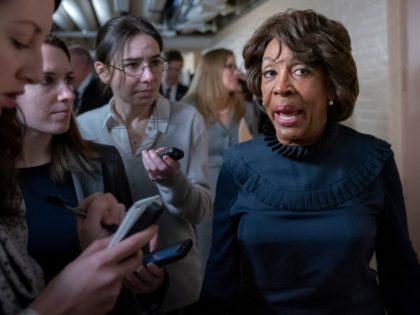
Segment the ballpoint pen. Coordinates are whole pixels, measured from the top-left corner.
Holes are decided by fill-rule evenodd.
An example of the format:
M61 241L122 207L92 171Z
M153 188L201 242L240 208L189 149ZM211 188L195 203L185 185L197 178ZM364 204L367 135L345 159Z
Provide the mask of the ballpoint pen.
M73 212L78 216L82 218L86 218L87 214L88 213L84 210L77 207L73 206L59 197L57 196L49 195L45 197L45 201L53 205L59 206L60 207L65 208ZM102 227L107 230L111 232L115 232L118 228L118 225L114 224L107 224L101 223Z

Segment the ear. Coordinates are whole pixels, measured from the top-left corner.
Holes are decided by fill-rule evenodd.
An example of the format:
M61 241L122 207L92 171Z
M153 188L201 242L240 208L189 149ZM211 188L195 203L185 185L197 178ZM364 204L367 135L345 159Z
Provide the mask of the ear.
M108 84L110 80L110 75L108 67L106 65L99 61L95 61L94 64L94 66L99 78L103 84L108 85Z
M328 88L327 101L331 100L334 101L335 101L337 97L336 95L336 91L332 83L330 82L329 81Z

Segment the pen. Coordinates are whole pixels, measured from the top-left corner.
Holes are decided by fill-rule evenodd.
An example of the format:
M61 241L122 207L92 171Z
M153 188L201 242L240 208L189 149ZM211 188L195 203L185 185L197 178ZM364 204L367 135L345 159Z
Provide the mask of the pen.
M46 202L60 207L65 208L73 212L78 216L82 218L86 218L87 214L88 213L84 210L73 206L59 197L51 195L49 195L44 198ZM118 225L114 224L107 224L101 223L102 227L107 230L111 232L114 232L118 229Z

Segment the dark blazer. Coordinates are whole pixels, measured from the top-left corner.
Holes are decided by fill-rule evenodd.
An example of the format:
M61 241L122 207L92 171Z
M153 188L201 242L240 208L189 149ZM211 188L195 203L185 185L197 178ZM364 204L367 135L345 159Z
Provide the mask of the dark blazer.
M94 161L94 171L90 175L80 176L72 175L77 197L79 201L93 193L98 192L109 192L113 194L119 202L124 204L127 210L132 204L132 199L131 192L125 170L124 163L117 149L113 146L94 143L93 147L100 157ZM116 304L110 315L141 315L145 311L155 308L162 304L168 285L168 277L165 273L165 278L163 284L154 292L147 294L141 294L138 299L129 289L123 287Z
M175 101L178 101L186 94L188 90L188 86L186 86L182 84L178 84L177 86L177 90L176 94ZM163 96L164 94L164 92L161 85L159 89L159 91Z
M119 202L124 204L128 208L132 203L132 197L130 188L122 159L117 149L113 146L94 143L92 146L99 156L99 160L94 160L94 171L90 174L85 174L85 176L79 176L72 174L74 185L79 202L86 197L96 192L110 192L116 197Z
M94 76L89 83L82 95L76 97L81 97L80 103L78 109L77 107L76 114L78 115L85 112L102 106L108 103L112 96L112 92L109 88L105 89L105 88L98 77Z

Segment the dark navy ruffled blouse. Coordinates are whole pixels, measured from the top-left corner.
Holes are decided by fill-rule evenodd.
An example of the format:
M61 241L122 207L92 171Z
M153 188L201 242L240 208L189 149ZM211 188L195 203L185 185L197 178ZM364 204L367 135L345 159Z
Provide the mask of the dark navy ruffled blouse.
M355 314L384 314L385 306L389 314L420 314L420 269L416 255L409 241L401 182L389 144L372 136L362 134L342 125L333 125L328 128L327 137L311 147L286 146L279 143L273 132L269 131L253 140L233 147L226 152L225 161L219 176L214 211L213 241L202 293L202 300L210 314L284 314L288 315ZM369 267L374 251L377 259L378 272Z

